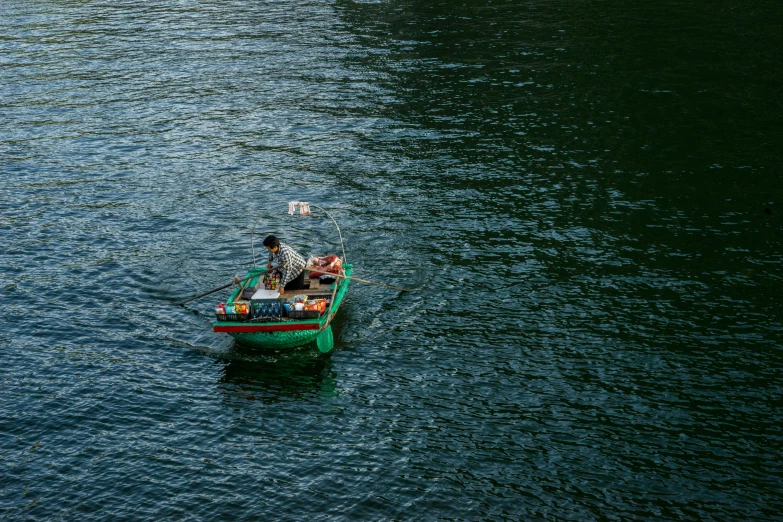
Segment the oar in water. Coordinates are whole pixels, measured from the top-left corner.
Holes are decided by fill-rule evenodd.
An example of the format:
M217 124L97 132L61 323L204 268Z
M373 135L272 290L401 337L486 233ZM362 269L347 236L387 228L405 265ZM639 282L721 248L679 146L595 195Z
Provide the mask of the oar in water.
M228 288L236 284L249 280L259 275L254 273L254 275L241 279L233 281L232 282L208 291L176 303L177 305L181 306L188 302L211 294L223 289Z
M362 279L354 277L350 277L339 274L326 272L322 272L323 268L317 269L320 267L310 267L309 270L329 276L363 283L376 285L404 292L411 291L415 289L408 289ZM254 275L241 279L236 280L232 282L197 295L176 303L177 305L181 306L190 301L203 297L232 286L236 284L241 283L259 275L260 274L254 274Z

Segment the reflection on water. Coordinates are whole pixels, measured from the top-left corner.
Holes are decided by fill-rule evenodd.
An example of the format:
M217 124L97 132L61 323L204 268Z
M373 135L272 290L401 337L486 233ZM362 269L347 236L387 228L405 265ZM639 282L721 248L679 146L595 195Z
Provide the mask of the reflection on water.
M307 346L294 351L274 353L263 353L236 345L223 361L224 365L219 382L227 384L222 388L228 393L238 395L247 400L257 400L267 403L274 403L286 398L293 399L305 399L313 397L336 395L336 375L330 355L323 355Z

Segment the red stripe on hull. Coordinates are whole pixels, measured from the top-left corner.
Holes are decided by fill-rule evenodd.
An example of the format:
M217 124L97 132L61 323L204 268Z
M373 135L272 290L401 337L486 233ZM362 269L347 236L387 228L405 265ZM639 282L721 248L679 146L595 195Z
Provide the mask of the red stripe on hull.
M263 325L220 326L216 324L213 328L214 332L237 333L270 332L290 331L311 330L316 330L320 329L320 323L314 323L312 324L285 324Z

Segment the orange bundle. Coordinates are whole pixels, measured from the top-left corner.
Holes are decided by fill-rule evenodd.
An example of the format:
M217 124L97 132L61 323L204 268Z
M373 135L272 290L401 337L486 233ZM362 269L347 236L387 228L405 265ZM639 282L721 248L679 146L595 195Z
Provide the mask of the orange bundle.
M304 309L312 311L319 311L322 315L325 311L326 307L326 299L316 299L316 300L305 303Z

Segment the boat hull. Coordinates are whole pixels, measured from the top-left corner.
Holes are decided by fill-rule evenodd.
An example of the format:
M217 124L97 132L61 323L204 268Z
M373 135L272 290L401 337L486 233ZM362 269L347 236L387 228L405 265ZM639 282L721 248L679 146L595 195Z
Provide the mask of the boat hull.
M320 331L292 331L290 332L237 332L229 334L240 344L246 346L277 350L294 348L314 342Z

